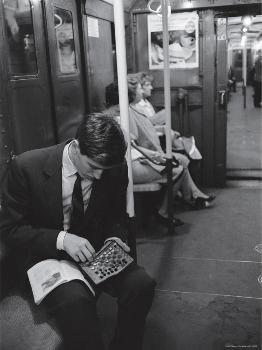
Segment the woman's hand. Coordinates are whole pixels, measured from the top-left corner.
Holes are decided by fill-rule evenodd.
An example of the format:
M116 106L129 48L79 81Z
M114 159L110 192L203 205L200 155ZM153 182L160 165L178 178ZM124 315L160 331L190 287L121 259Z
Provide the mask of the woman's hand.
M153 152L150 154L151 159L160 164L161 164L165 165L166 161L165 156L159 152L155 151L151 151Z

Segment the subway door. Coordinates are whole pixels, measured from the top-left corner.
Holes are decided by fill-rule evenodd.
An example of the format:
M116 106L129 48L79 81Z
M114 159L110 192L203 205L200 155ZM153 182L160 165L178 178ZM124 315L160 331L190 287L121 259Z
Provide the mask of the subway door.
M46 16L46 22L48 39L52 87L54 99L54 112L55 116L58 142L60 142L75 136L77 126L81 120L85 111L84 92L79 37L76 1L68 0L52 0L54 1L44 0Z
M13 147L12 151L6 142L4 148L17 154L34 148L38 148L51 145L56 142L53 125L51 106L51 100L46 59L46 49L44 33L43 16L41 3L37 1L21 0L14 1L10 0L5 0L0 3L0 26L1 34L0 55L1 69L3 73L1 82L3 91L6 97L1 101L5 106L2 115L4 122L10 126L9 131L5 128L4 138L12 139Z
M88 75L89 107L90 111L95 112L100 111L106 108L105 93L106 87L114 81L115 74L114 69L114 54L113 50L115 46L113 42L114 38L114 29L112 24L110 21L85 15L84 21L86 37L85 36L86 44L85 46L87 50L86 54L88 70Z
M227 118L227 18L216 18L215 22L216 36L216 82L215 116L215 162L214 177L216 186L224 186L226 182L226 162Z

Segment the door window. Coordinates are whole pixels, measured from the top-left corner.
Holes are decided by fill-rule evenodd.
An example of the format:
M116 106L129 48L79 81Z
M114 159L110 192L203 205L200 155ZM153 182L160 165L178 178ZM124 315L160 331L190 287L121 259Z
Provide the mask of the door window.
M37 66L34 33L33 22L32 17L31 4L29 0L3 0L4 10L4 16L7 30L8 60L9 70L12 75L31 75L37 73Z
M58 56L59 70L62 73L73 73L77 71L76 62L75 47L74 42L73 23L72 14L70 11L56 7L55 6L54 15L54 21L56 37L57 49Z

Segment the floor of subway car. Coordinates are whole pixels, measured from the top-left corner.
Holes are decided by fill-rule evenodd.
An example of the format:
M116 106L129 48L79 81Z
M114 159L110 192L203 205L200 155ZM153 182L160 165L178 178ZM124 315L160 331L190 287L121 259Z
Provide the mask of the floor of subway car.
M233 178L262 178L262 162L261 158L262 148L262 140L261 136L262 124L262 108L254 108L253 97L254 92L252 86L247 86L246 93L246 108L243 107L244 99L242 91L242 86L237 86L236 91L230 93L229 98L227 120L227 176Z
M261 278L262 274L261 253L262 248L261 231L261 181L230 181L226 188L214 190L217 196L215 206L211 209L197 211L187 211L177 208L176 215L184 221L186 225L176 228L175 235L167 235L166 229L158 225L152 225L146 230L141 230L137 239L138 263L143 266L156 279L158 284L153 305L147 321L144 350L221 350L251 348L256 350L261 348L261 309L262 293ZM104 326L111 320L112 312L109 317L102 320Z

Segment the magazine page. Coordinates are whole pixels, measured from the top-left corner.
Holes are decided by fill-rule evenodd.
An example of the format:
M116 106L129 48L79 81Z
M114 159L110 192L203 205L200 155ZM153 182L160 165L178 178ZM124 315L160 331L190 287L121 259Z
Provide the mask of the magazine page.
M49 259L40 262L30 268L27 272L28 276L31 286L34 298L35 303L38 305L43 299L43 298L59 285L67 281L63 275L63 271L61 270L60 261L53 259Z
M29 269L27 272L34 298L34 300L37 305L54 289L60 285L69 281L77 279L83 281L94 295L96 294L91 286L80 271L76 264L72 262L64 260L60 261L55 259L48 259L38 263Z
M94 295L95 295L95 291L94 290L87 280L86 280L84 276L80 270L78 266L78 265L73 262L66 260L61 260L60 262L61 268L63 272L63 275L67 281L69 281L74 279L78 279L84 282L93 294Z

